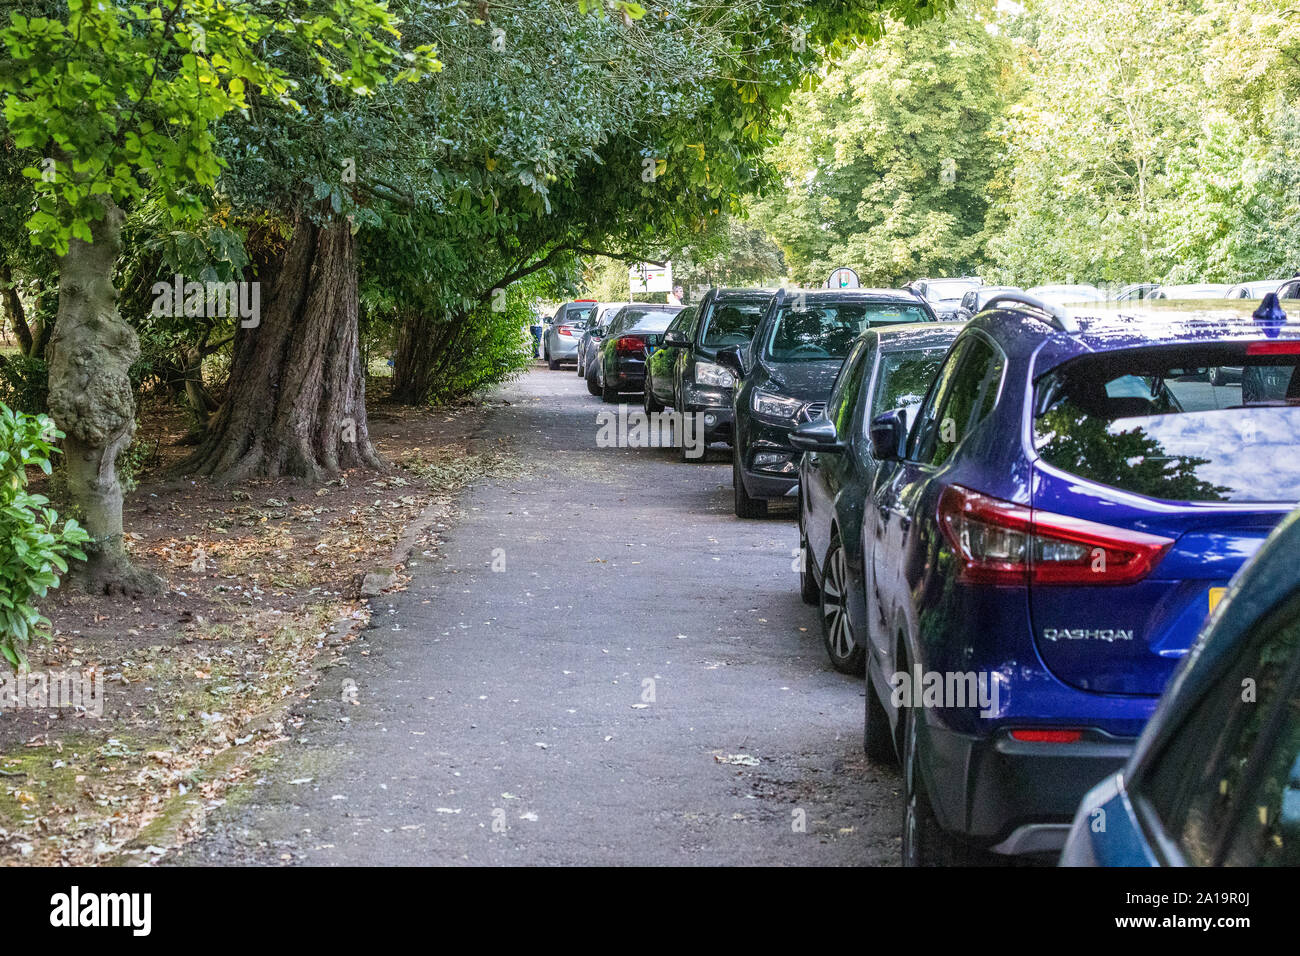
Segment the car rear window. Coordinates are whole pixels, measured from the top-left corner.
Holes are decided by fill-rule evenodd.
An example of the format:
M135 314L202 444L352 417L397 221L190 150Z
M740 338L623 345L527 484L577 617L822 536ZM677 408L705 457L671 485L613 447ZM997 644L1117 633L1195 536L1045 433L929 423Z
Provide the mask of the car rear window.
M933 280L926 283L925 297L931 301L940 300L960 300L965 293L977 287L980 283L968 280Z
M765 350L765 357L776 362L813 361L831 359L843 361L860 333L871 327L928 321L931 315L922 307L910 304L889 302L800 303L796 295L781 305Z
M566 308L563 315L557 324L572 325L585 325L587 319L595 307L594 305L579 306L571 305Z
M638 317L633 325L629 326L628 331L651 332L661 332L666 330L676 316L675 313L654 312Z
M1300 379L1297 354L1253 354L1279 344L1223 343L1108 352L1074 359L1037 380L1035 387L1034 447L1045 462L1068 473L1129 492L1163 500L1292 503L1300 500L1300 461L1295 450L1300 429Z

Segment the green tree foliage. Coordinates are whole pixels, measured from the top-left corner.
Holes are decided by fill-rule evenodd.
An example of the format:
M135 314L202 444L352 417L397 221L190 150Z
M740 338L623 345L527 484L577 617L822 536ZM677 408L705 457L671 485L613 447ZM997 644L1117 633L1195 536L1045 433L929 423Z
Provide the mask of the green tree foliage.
M797 94L782 141L768 154L784 174L782 186L757 205L757 218L783 249L796 281L819 285L836 265L852 265L868 283L891 284L922 275L980 272L990 280L1026 285L1067 281L1095 283L1229 281L1290 276L1300 265L1300 17L1268 0L1028 0L1026 6L964 2L945 18L886 35L832 68L819 88Z
M73 517L61 522L56 512L48 507L48 499L27 490L27 470L35 466L49 475L55 439L61 437L48 417L23 415L0 404L0 653L13 667L26 667L25 648L36 638L49 636L49 621L39 613L33 602L58 584L59 577L67 571L68 558L85 559L80 547L90 537Z
M213 124L228 112L249 109L248 98L256 89L294 109L299 82L262 52L290 43L302 49L326 81L364 95L382 80L382 67L396 55L388 41L399 35L390 15L377 0L356 0L345 5L305 2L274 6L247 0L175 0L150 6L66 0L66 14L51 2L17 0L0 35L6 54L0 79L5 121L15 146L44 154L40 163L23 171L36 183L37 210L27 222L34 239L63 255L71 238L91 241L90 223L103 219L105 198L118 203L141 198L151 185L162 192L166 208L179 218L200 214L220 169ZM415 78L428 64L422 60L410 66L406 78Z
M1063 281L1119 282L1156 275L1154 222L1161 197L1160 180L1169 154L1194 142L1200 133L1200 105L1187 97L1196 67L1187 37L1192 17L1182 0L1080 0L1068 2L1039 2L1028 20L1011 24L1033 38L1022 65L1030 79L1027 95L1009 111L1006 123L1007 155L1013 165L989 241L991 256L1018 282Z
M787 270L785 259L780 249L757 224L735 216L726 216L714 222L704 237L672 255L675 283L687 288L722 286L738 287L774 285L781 281Z
M1299 264L1296 231L1300 195L1295 94L1300 91L1300 70L1295 69L1295 16L1267 0L1078 0L1035 0L1026 16L1008 22L1020 42L1026 93L1008 112L1004 125L1004 172L995 179L988 228L988 259L997 277L1014 282L1238 281L1290 275Z
M995 21L988 5L966 3L950 15L905 29L893 23L879 41L854 50L818 87L795 96L782 140L771 152L785 186L757 205L757 218L779 242L797 282L819 286L836 266L852 265L866 284L891 285L916 275L960 273L972 270L982 259L981 234L985 224L988 188L998 147L991 131L1005 110L1008 43L988 29Z

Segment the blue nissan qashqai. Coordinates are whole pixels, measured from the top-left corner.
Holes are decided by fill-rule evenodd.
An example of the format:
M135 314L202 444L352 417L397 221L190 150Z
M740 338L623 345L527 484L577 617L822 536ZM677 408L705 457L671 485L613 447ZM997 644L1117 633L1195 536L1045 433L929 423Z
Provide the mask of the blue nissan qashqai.
M897 753L903 766L903 853L906 864L957 863L990 858L983 854L1055 854L1084 792L1124 763L1175 666L1234 574L1300 497L1300 325L1289 323L1273 296L1254 313L1233 304L1086 306L1068 311L1020 293L995 297L954 342L909 430L900 411L875 418L871 438L881 468L864 512L862 535L873 537L871 567L864 572L869 629L865 738L867 754Z

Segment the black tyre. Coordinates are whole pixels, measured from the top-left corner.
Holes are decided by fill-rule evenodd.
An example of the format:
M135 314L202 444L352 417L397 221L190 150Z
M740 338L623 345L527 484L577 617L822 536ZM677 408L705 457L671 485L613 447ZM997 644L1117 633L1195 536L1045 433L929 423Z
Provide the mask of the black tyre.
M905 722L903 755L902 862L904 866L965 866L991 862L986 854L942 829L936 817L917 763L917 723L920 714L914 706L905 709Z
M897 765L898 757L887 714L877 694L869 671L864 680L866 696L864 720L863 745L864 753L870 762L888 766Z
M602 378L600 392L603 401L607 403L617 403L619 400L619 392L617 388L612 388L603 380L603 376L599 376L599 368L598 371L598 377Z
M738 447L733 452L733 478L734 510L737 517L744 518L758 518L765 517L767 513L767 499L754 498L749 495L744 486L740 473L741 467Z
M647 375L644 386L644 409L647 414L657 413L664 411L665 407L654 395L650 377Z
M587 388L590 394L598 396L602 393L596 378L595 369L592 367L588 367L585 372L586 382Z
M861 676L865 671L865 649L856 637L849 607L849 596L852 585L846 554L837 531L832 536L826 557L823 561L819 603L823 640L832 665L839 672Z
M548 356L548 368L552 371L559 370L560 366L560 362L558 359L550 358Z
M800 536L800 586L801 598L804 603L811 606L820 606L820 590L815 577L808 565L810 554L803 521L802 494L800 500L799 524Z

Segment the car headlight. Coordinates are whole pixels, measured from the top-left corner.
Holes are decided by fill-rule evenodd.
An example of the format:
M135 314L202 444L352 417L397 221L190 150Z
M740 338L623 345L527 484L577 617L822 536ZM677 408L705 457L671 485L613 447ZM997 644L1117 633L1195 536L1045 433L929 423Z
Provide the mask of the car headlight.
M732 373L718 365L710 362L702 361L696 363L694 375L696 384L701 385L724 387L730 387L734 385L735 379Z
M791 421L795 418L803 407L804 403L800 400L755 388L751 400L751 407L756 416L783 423Z

